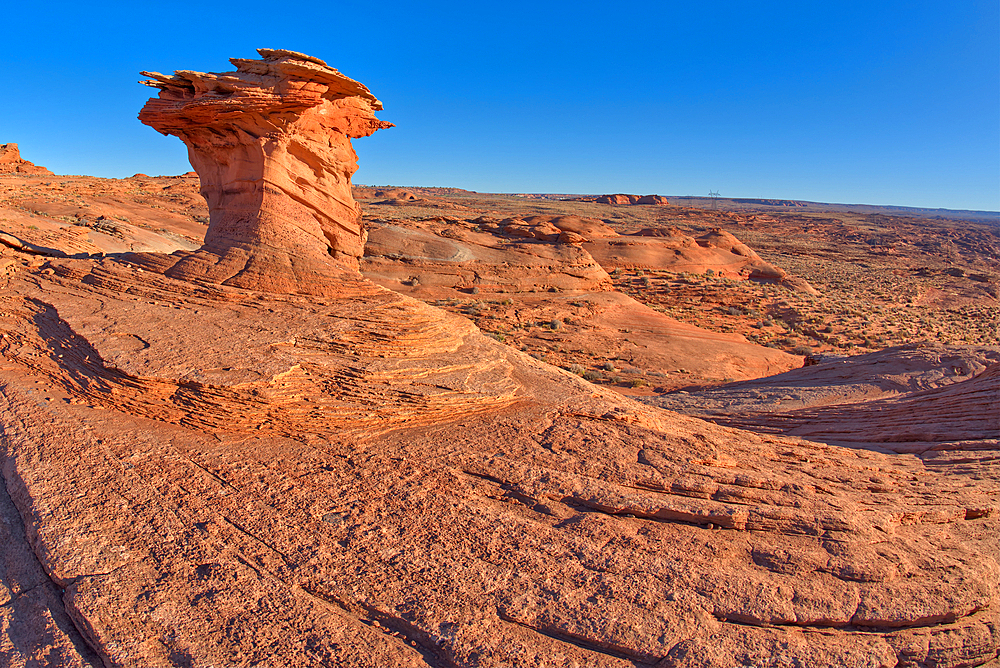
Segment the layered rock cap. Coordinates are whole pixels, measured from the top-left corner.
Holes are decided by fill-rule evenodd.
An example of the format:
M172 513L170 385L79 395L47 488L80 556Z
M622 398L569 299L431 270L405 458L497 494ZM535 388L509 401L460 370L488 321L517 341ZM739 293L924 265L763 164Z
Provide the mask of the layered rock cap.
M204 245L198 252L174 258L166 266L163 259L145 258L145 262L175 278L192 279L275 292L316 292L325 283L323 277L341 270L355 271L366 240L360 209L351 194L351 178L359 165L350 141L393 125L374 116L383 104L363 85L347 77L317 58L286 50L257 49L262 59L231 59L235 72L209 73L181 70L169 76L153 72L141 72L150 79L140 83L160 89L159 97L150 99L139 113L139 120L164 134L177 136L186 143L211 213Z

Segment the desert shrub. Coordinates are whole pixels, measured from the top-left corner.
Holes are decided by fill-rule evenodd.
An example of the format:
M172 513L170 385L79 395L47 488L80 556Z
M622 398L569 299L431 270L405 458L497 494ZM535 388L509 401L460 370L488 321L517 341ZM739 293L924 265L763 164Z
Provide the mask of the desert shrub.
M634 388L642 387L647 385L647 383L644 379L640 378L636 378L631 380L630 385Z
M583 378L591 382L595 382L599 380L603 377L601 373L597 371L593 370L588 370L583 374Z
M796 355L801 355L805 356L809 355L813 353L813 350L810 346L800 345L795 347L791 352Z
M557 330L561 328L563 323L559 320L558 319L554 319L549 322L550 329Z
M604 363L601 367L602 370L610 372L613 372L617 370L613 363L609 361Z
M583 366L574 363L566 367L569 372L578 375L582 376L587 372Z

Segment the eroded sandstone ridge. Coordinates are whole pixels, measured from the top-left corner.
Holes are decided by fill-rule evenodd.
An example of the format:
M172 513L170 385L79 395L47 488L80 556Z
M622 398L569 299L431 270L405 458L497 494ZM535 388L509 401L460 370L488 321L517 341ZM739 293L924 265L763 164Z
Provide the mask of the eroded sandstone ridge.
M51 171L43 167L34 164L21 158L19 148L16 143L0 144L0 174L14 173L18 174L41 175L52 175Z
M178 136L188 146L190 161L199 175L211 218L202 249L171 260L170 266L149 257L144 261L176 277L279 292L317 292L329 286L328 275L356 269L366 241L359 208L351 195L351 177L357 168L357 157L349 141L393 125L374 116L383 106L365 87L313 57L285 50L258 49L263 60L231 59L236 72L206 73L183 70L169 76L146 71L144 84L160 89L159 97L148 100L138 119L162 133Z

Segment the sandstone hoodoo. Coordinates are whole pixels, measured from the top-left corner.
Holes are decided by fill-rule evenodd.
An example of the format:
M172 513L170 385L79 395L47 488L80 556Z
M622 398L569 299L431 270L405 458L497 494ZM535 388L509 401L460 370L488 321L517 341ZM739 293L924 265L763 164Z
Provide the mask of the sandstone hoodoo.
M393 125L374 116L383 106L363 85L345 76L316 58L285 50L258 49L263 60L232 59L236 72L205 73L183 70L169 76L146 71L144 84L160 89L159 97L148 100L138 119L162 133L178 136L188 146L190 159L199 176L211 217L203 247L194 253L178 253L165 266L162 258L141 257L140 263L162 271L169 276L279 292L318 292L331 285L330 277L347 270L355 272L366 241L360 209L351 196L351 177L357 168L357 157L349 141Z

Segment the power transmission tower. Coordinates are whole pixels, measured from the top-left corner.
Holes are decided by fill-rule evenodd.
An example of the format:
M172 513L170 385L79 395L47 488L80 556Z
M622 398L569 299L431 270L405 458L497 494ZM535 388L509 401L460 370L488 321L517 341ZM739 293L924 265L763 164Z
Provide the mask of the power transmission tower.
M716 210L718 198L721 194L717 191L710 191L708 196L712 198L712 210Z

